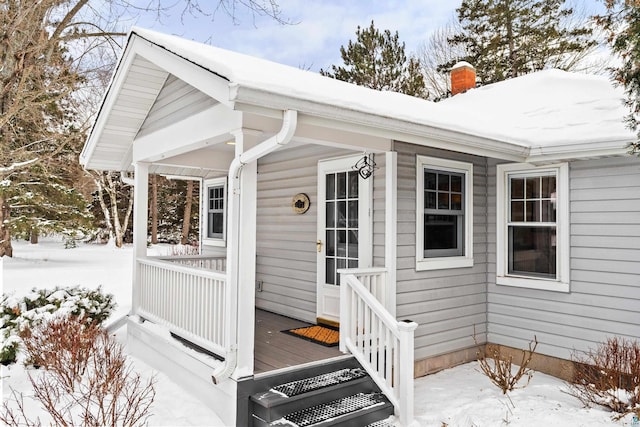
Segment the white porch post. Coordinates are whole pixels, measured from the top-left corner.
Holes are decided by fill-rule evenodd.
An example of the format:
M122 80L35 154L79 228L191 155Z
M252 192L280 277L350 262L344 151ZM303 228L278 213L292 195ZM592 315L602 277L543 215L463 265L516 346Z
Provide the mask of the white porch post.
M145 257L147 252L147 235L148 213L148 186L149 164L144 162L135 162L134 190L133 234L133 244L134 246L133 257L132 305L131 310L132 315L136 313L140 303L140 289L139 270L137 260L139 258Z
M394 318L396 315L396 294L397 226L397 152L390 151L385 153L385 266L387 271L386 292L385 298L386 304L386 308Z

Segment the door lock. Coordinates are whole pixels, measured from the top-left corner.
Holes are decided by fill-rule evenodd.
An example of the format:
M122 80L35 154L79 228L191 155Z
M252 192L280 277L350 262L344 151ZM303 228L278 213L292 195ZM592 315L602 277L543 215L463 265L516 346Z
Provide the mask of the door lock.
M322 252L322 248L323 244L322 240L317 240L316 245L317 247L317 251L318 253Z

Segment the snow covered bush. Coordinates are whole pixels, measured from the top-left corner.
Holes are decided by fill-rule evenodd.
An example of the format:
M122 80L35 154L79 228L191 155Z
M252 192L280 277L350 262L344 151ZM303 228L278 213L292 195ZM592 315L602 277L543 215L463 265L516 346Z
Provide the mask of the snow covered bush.
M22 335L28 359L43 368L28 374L35 398L50 416L50 420L30 419L24 403L24 396L14 391L12 397L3 402L0 420L10 426L28 425L33 426L44 424L71 426L75 425L98 426L126 426L145 425L155 396L154 377L144 382L140 375L132 371L120 344L103 329L94 323L87 323L81 316L69 316L52 318L24 331Z
M627 414L635 414L636 417L640 417L640 342L617 337L613 337L602 343L594 350L590 350L584 353L574 352L572 356L575 368L573 382L569 383L569 393L577 398L587 406L600 405L620 414L617 418L621 418Z
M4 295L0 304L0 336L2 340L0 347L0 363L6 364L16 362L22 342L20 336L21 331L34 327L49 319L56 317L65 317L71 315L81 317L88 323L102 324L111 314L115 306L112 295L103 293L101 288L93 290L77 286L68 288L40 289L34 289L28 294L20 298L12 295Z

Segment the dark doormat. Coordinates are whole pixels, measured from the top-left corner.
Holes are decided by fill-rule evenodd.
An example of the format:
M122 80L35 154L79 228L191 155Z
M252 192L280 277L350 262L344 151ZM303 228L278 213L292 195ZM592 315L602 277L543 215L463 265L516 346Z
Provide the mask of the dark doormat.
M327 347L333 347L339 344L339 329L318 325L309 326L285 330L281 331L281 332L307 340Z

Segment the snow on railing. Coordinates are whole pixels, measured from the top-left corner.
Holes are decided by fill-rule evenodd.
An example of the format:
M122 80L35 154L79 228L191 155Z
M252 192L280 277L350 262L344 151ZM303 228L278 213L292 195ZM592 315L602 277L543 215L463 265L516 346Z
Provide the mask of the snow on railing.
M224 357L227 346L225 339L225 309L226 275L222 272L195 268L164 260L142 258L137 260L138 266L139 306L135 308L137 315L164 326L177 335L205 349Z
M365 286L357 277L370 277L372 273L361 273L369 270L350 269L340 271L340 351L352 353L392 403L401 425L407 426L413 423L414 343L414 333L417 323L398 321L388 312L380 301ZM385 270L381 269L377 276L386 276ZM377 277L376 281L385 280Z
M196 268L200 268L212 271L222 272L226 272L226 257L214 257L203 255L197 255L193 256L171 256L153 257L157 259L191 267Z

